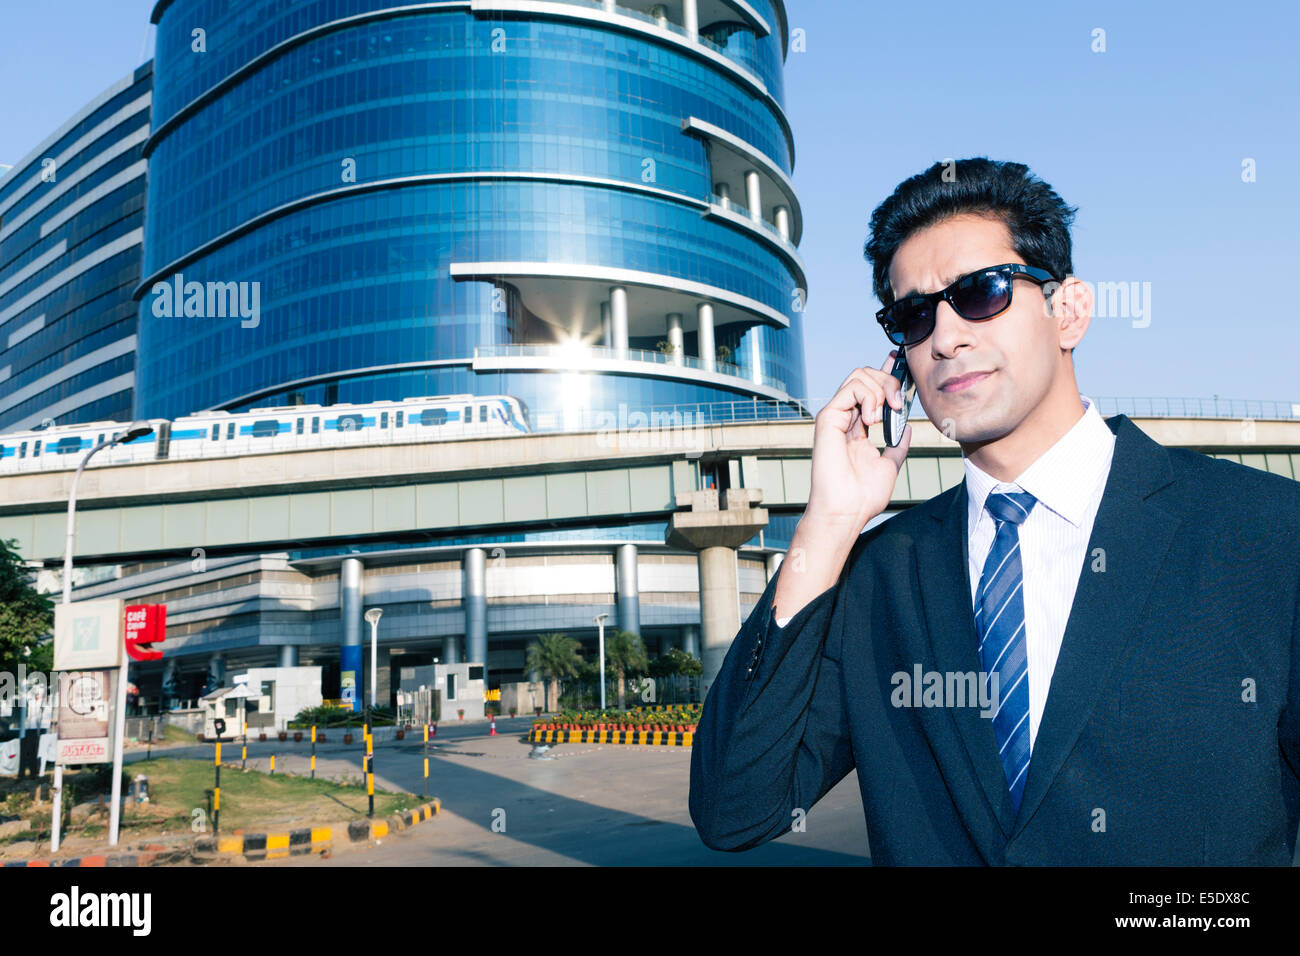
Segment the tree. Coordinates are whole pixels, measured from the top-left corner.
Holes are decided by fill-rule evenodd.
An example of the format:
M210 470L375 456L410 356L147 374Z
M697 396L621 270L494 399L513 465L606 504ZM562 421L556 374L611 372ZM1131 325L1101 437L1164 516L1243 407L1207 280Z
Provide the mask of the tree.
M14 671L20 661L30 670L48 671L52 665L52 643L41 641L53 631L53 602L46 596L38 593L31 584L21 556L16 550L17 540L0 541L0 666L12 662Z
M526 670L540 674L546 682L544 686L544 709L549 711L549 682L577 675L582 664L579 641L561 633L543 633L538 635L537 640L528 645L526 655Z
M625 679L627 675L644 673L649 667L645 647L639 635L628 631L614 630L606 636L605 645L606 668L618 679L618 706L620 710L625 709Z

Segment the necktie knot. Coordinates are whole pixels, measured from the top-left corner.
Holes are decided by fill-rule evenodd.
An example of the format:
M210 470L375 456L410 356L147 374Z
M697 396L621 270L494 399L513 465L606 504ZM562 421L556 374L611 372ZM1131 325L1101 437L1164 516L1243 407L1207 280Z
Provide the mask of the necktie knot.
M1027 518L1037 499L1031 494L1027 492L999 492L995 491L988 494L985 507L996 520L1000 522L1008 521L1017 525L1021 523Z

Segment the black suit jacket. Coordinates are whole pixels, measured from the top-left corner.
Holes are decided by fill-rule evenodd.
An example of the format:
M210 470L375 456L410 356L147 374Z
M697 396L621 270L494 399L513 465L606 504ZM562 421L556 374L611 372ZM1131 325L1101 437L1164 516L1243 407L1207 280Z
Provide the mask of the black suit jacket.
M906 707L891 704L898 672L970 673L980 671L967 560L967 500L965 482L860 534L838 582L777 628L770 606L780 574L797 573L787 559L738 633L707 696L692 753L689 808L703 843L719 851L751 849L788 831L796 808L808 809L856 766L873 858L878 864L1291 864L1300 812L1300 482L1153 441L1124 415L1105 420L1117 442L1036 739L1018 815L1011 805L991 721L974 706Z

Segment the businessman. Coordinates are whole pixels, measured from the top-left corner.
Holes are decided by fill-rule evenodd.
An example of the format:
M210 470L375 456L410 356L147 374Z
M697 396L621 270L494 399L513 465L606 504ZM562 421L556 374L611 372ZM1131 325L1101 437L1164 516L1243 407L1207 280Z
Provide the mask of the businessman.
M1070 226L1075 210L1023 165L978 158L933 167L905 181L873 212L865 251L883 309L876 317L896 347L881 368L855 368L815 419L810 495L785 561L734 640L707 695L692 754L689 811L705 845L741 851L774 839L856 767L874 864L1291 865L1300 809L1300 482L1152 441L1123 414L1104 419L1076 384L1072 354L1088 329L1093 304L1088 286L1072 276ZM886 402L900 409L900 385L889 373L901 348L928 418L961 445L965 482L863 531L887 507L912 435L880 452L868 434Z

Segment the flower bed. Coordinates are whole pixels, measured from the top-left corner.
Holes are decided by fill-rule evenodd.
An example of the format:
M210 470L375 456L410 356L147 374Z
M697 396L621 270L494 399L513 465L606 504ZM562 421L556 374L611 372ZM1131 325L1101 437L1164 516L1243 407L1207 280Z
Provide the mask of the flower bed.
M535 720L531 729L539 731L570 730L591 730L673 732L694 732L701 715L701 704L656 708L636 708L626 711L613 710L595 711L562 711L553 717Z

